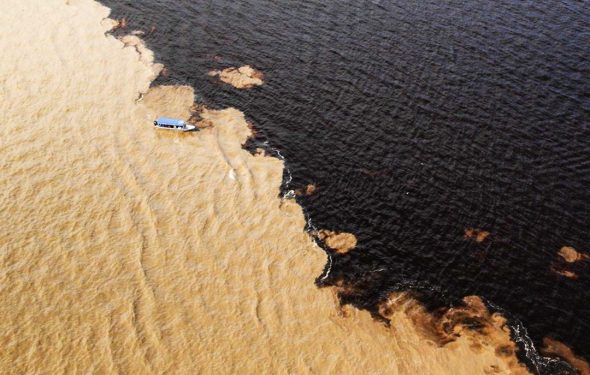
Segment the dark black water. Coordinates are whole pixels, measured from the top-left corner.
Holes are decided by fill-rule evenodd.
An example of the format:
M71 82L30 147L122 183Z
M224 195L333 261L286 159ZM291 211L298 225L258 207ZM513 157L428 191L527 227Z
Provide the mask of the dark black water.
M130 30L158 28L144 38L170 72L158 82L188 84L196 87L198 99L213 107L234 106L243 110L259 131L258 142L266 140L283 154L294 180L284 189L295 189L312 182L319 187L315 195L298 198L315 227L355 233L359 240L358 249L346 255L332 254L331 271L317 282L327 286L341 279L356 287L356 294L343 300L371 310L388 291L409 288L420 291L423 301L432 307L457 303L465 295L479 295L506 312L515 326L521 321L536 347L545 335L569 344L575 352L590 360L590 262L582 262L568 268L580 276L575 281L556 274L551 268L562 267L556 252L565 245L590 253L590 4L586 1L482 1L290 1L102 0L113 9L113 17L128 17ZM238 91L207 76L208 70L250 64L264 71L268 83L254 90ZM477 244L462 238L466 227L482 228L491 232L490 240ZM539 363L539 372L557 371Z

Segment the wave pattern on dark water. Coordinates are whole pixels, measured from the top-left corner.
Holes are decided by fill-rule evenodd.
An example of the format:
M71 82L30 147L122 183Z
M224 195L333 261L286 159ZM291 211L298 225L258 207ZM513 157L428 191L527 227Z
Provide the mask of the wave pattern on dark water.
M290 188L316 183L317 194L298 198L316 227L355 233L360 242L356 250L344 255L330 254L331 271L317 283L329 286L340 280L356 287L356 293L343 300L371 310L390 291L412 287L430 308L457 303L464 295L479 295L502 309L514 321L523 323L537 348L546 335L569 344L575 352L590 360L590 264L584 261L568 267L579 276L575 281L552 271L562 265L556 252L564 245L590 252L590 6L584 1L411 1L318 1L297 3L282 1L108 1L102 2L113 9L113 17L128 17L130 28L157 29L144 37L161 62L168 66L170 76L158 80L195 86L198 98L211 106L235 106L245 111L260 132L254 147L267 140L284 155L293 178ZM207 76L208 70L250 64L266 73L265 86L240 92ZM481 244L463 239L464 230L470 226L492 232Z

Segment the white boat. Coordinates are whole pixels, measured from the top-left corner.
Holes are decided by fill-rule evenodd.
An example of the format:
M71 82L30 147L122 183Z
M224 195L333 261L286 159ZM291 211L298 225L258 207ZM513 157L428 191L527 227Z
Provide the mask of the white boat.
M184 132L196 130L196 126L188 124L187 125L185 121L177 119L163 117L159 117L158 119L154 121L154 126L160 129L178 131Z

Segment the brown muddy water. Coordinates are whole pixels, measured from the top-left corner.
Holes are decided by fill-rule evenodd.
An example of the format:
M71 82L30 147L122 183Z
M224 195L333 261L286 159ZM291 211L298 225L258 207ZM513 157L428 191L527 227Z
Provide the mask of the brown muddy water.
M316 280L320 286L347 284L349 290L341 300L375 312L377 304L393 291L412 289L431 309L457 304L465 295L481 295L492 307L508 316L523 348L540 347L546 336L569 344L578 354L590 359L590 261L566 264L557 252L564 246L590 252L590 81L590 8L586 2L568 1L470 1L315 1L296 4L284 1L138 1L106 1L117 17L126 17L130 29L153 30L144 37L170 72L158 81L194 85L198 98L212 106L233 105L243 109L260 133L251 148L269 146L286 158L283 194L315 184L316 194L298 196L312 228L354 233L358 240L357 249L346 254L331 253L324 273ZM205 75L209 70L249 64L263 71L268 82L256 89L240 92ZM480 242L464 236L470 229L489 234ZM542 359L530 353L529 364L543 372Z
M584 3L443 3L281 3L117 2L113 16L128 18L127 28L114 33L115 37L139 29L165 71L137 38L118 40L109 34L108 10L89 0L51 0L44 2L8 0L1 4L0 108L4 121L0 129L0 341L0 373L254 373L341 373L366 372L460 374L487 373L570 373L570 365L538 355L542 345L568 359L580 371L587 371L588 295L588 141L588 11ZM197 115L211 127L191 134L167 134L152 130L151 122L158 114L189 119L195 98L209 107ZM264 85L241 92L206 74L211 70L250 64L264 73ZM354 233L352 250L322 253L303 229ZM250 154L242 146L262 148L277 158ZM363 310L338 306L348 302ZM258 132L252 136L246 118Z

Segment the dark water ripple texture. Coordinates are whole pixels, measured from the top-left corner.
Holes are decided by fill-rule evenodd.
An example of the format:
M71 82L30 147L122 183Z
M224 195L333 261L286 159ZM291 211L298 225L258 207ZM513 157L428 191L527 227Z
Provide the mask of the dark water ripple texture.
M389 291L411 287L420 291L429 306L457 303L464 295L479 295L504 310L513 321L522 322L537 347L546 335L569 344L575 352L590 360L590 263L582 262L570 267L580 277L573 281L551 271L559 262L557 251L565 245L590 253L590 4L586 1L403 1L198 1L105 1L115 17L127 17L131 28L158 29L144 38L159 60L169 67L170 77L159 82L189 84L197 89L198 99L213 107L235 106L243 110L260 131L259 141L267 140L284 155L294 179L288 188L297 188L312 182L319 187L315 195L298 198L316 227L355 233L359 240L358 249L346 255L333 255L332 271L320 284L330 285L340 278L357 287L359 294L349 301L369 309ZM266 73L266 85L246 92L236 90L206 75L209 70L251 64ZM477 245L462 238L466 227L484 228L492 233L490 240Z

